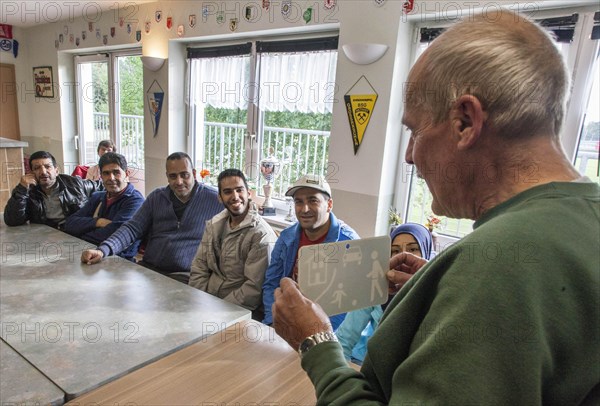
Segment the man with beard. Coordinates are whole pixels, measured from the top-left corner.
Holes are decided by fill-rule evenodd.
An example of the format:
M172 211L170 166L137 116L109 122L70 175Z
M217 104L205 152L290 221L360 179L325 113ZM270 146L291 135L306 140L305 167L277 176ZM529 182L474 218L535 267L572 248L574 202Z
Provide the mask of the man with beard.
M107 152L102 155L99 161L98 170L104 186L105 191L94 193L84 207L71 216L67 218L65 225L66 232L94 244L99 244L106 239L122 225L131 218L143 203L144 197L129 182L129 171L126 159L123 155L111 152ZM122 258L131 259L137 254L140 240L133 243L126 249L119 254Z
M22 176L19 184L13 189L12 194L6 205L4 212L4 221L9 226L17 226L25 224L26 222L44 224L59 229L63 228L66 218L80 209L87 201L91 194L100 188L100 183L59 173L59 169L53 155L45 151L37 151L30 156L29 160L31 172Z
M169 186L158 188L150 193L136 214L107 239L100 243L97 249L83 251L81 261L88 264L98 263L106 256L119 254L137 240L145 241L146 245L140 265L144 266L186 284L188 283L191 263L203 235L206 221L222 210L222 206L217 197L217 191L196 181L196 171L188 154L181 152L177 152L168 156L166 162L166 174Z
M298 253L301 247L319 244L358 239L358 234L348 225L334 215L333 210L333 200L330 185L322 175L308 174L298 179L286 192L286 196L293 197L296 215L298 222L282 231L273 250L272 259L266 274L264 286L264 296L265 316L263 323L270 325L273 321L271 308L275 300L274 292L279 286L282 279L291 278L296 282L298 275ZM331 316L329 320L334 330L343 322L346 313Z
M263 316L262 297L262 287L271 249L277 238L269 224L259 215L256 204L249 200L248 185L244 174L236 169L226 169L218 175L218 197L226 209L208 221L202 240L192 264L189 285L252 311L252 318L261 322Z

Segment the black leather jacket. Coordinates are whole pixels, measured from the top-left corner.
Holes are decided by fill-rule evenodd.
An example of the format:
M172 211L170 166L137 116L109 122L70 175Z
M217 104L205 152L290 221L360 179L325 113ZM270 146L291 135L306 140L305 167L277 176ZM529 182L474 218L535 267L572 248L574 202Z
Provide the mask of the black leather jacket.
M59 224L46 218L46 212L44 203L43 192L39 186L33 186L28 189L19 184L13 189L11 197L8 201L4 211L4 220L7 226L17 226L25 224L28 221L35 223L46 224L59 229ZM101 181L82 180L81 178L62 174L59 174L56 179L60 193L59 198L61 202L62 210L66 217L78 211L87 201L93 192L103 189Z

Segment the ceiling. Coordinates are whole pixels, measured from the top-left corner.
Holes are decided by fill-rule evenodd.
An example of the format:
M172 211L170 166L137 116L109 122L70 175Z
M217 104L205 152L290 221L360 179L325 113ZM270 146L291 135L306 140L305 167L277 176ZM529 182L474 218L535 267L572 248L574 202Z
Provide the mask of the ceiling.
M104 0L87 1L83 0L57 1L53 0L35 1L30 0L14 1L0 0L0 23L12 25L16 27L28 27L60 21L66 21L83 17L90 21L97 21L102 14L111 13L118 8L124 8L124 14L135 12L134 7L138 7L140 4L157 2L157 0L130 0L126 1ZM527 1L513 0L507 1L499 0L496 4L519 10L518 4L525 4L529 9L533 8L559 8L592 5L597 5L599 0L583 0L579 1L573 0L566 1L562 0L547 0ZM435 10L440 7L438 0L424 0L418 3L424 11ZM418 12L413 18L421 18ZM487 2L465 2L470 4Z
M108 0L84 1L83 0L73 1L34 1L27 0L23 1L0 1L0 23L12 25L16 27L28 27L61 21L67 21L83 17L91 21L96 21L103 14L111 12L116 9L126 7L127 12L135 12L134 8L143 3L149 3L157 1L155 0L122 1Z

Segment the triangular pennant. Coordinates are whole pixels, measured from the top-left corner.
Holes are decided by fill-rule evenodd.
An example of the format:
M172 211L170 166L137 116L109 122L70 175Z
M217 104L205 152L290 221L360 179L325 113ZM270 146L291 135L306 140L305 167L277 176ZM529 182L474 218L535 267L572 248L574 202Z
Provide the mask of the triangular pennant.
M164 98L164 92L162 88L158 82L154 80L151 85L146 92L147 94L148 106L149 108L151 121L153 129L153 134L154 138L157 135L160 121Z
M378 95L364 75L359 79L347 93L344 97L346 109L349 121L354 148L355 156L363 140L365 132L371 117ZM352 90L355 89L356 93Z

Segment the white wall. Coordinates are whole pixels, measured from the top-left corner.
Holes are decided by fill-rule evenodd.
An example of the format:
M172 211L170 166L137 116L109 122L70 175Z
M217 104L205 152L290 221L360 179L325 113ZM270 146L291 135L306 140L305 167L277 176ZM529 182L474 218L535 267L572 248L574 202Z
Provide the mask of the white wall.
M88 27L87 19L79 17L71 21L53 23L22 30L14 30L21 43L21 54L17 60L17 80L22 88L19 109L22 139L30 143L30 150L47 149L56 154L57 159L67 161L76 159L71 144L76 131L75 106L73 92L74 77L72 55L108 49L142 47L145 55L168 57L168 62L157 72L144 71L144 92L156 78L167 94L157 137L152 134L149 116L145 118L146 191L165 184L164 160L169 153L186 148L188 137L184 102L185 45L190 42L214 39L224 40L273 32L283 33L323 27L339 27L340 47L336 79L338 86L333 114L330 150L331 174L335 213L356 229L363 236L381 234L387 231L387 211L392 201L396 170L403 158L397 155L400 148L400 118L402 113L401 84L405 80L414 39L414 25L402 13L401 0L388 0L380 7L372 0L338 0L334 10L325 10L322 0L309 1L294 1L290 16L281 15L281 2L272 0L269 12L261 8L262 1L223 1L219 2L193 1L163 1L95 15L94 29L79 46L69 43L68 34L57 52L53 43L65 29L79 37ZM354 154L349 126L342 97L361 76L365 75L378 94L378 99L360 149ZM384 57L371 65L355 65L347 59L341 50L342 45L355 42L370 42L386 44L390 47ZM61 90L61 96L54 100L34 98L31 71L32 66L53 65L55 78ZM478 5L493 4L516 5L520 3L531 6L532 2L451 2L454 8L448 8L448 2L426 1L415 2L416 12L426 16L439 13L444 20L457 9L470 13ZM246 6L251 6L260 13L250 22L244 18ZM313 21L306 25L301 13L309 7L313 7ZM106 47L96 37L95 28L101 29L102 36L109 35ZM230 18L238 18L238 29L233 33L229 28ZM216 12L225 11L225 24L216 23ZM196 14L197 24L192 30L188 24L189 14ZM179 39L176 32L178 24L185 24L185 35ZM157 24L154 19L155 10L163 11L163 21ZM173 29L166 30L166 19L170 14L173 18ZM144 23L151 20L150 34L144 33ZM135 33L138 29L142 31L142 42L136 42ZM202 6L208 9L208 21L203 21ZM127 36L126 23L132 23L132 34ZM119 17L126 17L125 26L119 27ZM565 6L564 2L538 2L534 5L554 3ZM110 27L115 27L116 37L110 37ZM411 20L419 22L419 14Z
M55 153L58 160L68 162L77 159L72 146L76 128L76 113L73 92L74 73L72 55L97 51L106 48L143 47L144 54L170 58L159 72L144 71L144 91L156 78L167 93L157 137L153 137L149 117L146 117L146 191L164 184L164 159L169 153L186 148L188 136L183 98L183 74L185 70L185 43L178 39L175 27L182 22L187 30L183 40L188 42L212 37L226 39L274 30L284 34L287 30L301 31L306 28L339 26L340 45L350 42L372 42L388 44L391 48L381 60L371 65L354 65L340 53L337 70L339 89L333 116L330 159L337 169L332 177L336 183L332 184L336 214L347 221L363 235L374 235L379 197L382 190L388 200L391 195L392 181L382 184L378 179L383 167L388 165L384 156L392 83L396 58L396 42L401 11L399 1L387 1L381 8L372 0L353 1L339 0L334 10L325 10L322 1L294 1L290 15L286 19L281 13L281 3L273 0L269 11L262 9L261 2L209 2L175 1L150 3L119 13L112 11L104 13L94 22L94 32L87 31L87 40L81 40L81 31L87 30L88 22L83 16L71 21L53 23L26 29L26 39L22 41L23 62L17 79L23 86L32 88L31 80L25 75L33 66L48 65L54 68L55 80L61 90L61 96L54 99L35 99L31 94L19 103L24 140L31 142L30 150L47 149ZM348 122L343 103L343 96L361 75L365 75L376 90L379 97L359 154L354 155ZM125 14L133 26L132 35L127 35L125 26L119 27L119 17ZM260 11L251 22L244 18L246 5ZM301 15L307 7L313 7L313 21L307 25ZM108 43L106 47L96 37L95 28L100 28L102 36L108 35ZM198 25L192 30L188 24L188 15L195 13ZM220 10L225 11L225 25L216 23L216 13ZM229 28L230 18L238 18L238 29L233 33ZM163 22L155 23L154 12L159 9L163 11ZM171 14L175 25L170 31L166 29L166 18ZM80 38L80 47L68 41L71 33ZM57 52L54 44L60 33L65 37ZM205 23L202 16L202 5L208 6L209 15ZM149 34L144 33L144 23L150 19L152 26ZM139 44L135 39L135 29L142 30L142 40ZM110 27L115 27L116 34L114 38L110 36ZM360 202L359 208L348 202Z

